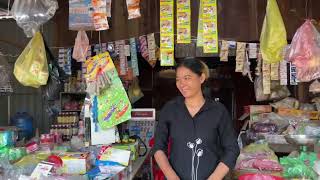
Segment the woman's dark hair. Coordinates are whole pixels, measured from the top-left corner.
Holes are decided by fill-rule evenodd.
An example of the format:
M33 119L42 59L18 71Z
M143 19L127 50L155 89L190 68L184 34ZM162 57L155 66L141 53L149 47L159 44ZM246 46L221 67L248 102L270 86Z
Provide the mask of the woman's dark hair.
M202 92L206 99L207 98L211 98L211 95L210 88L207 83L207 81L210 75L208 66L202 61L195 58L186 58L182 60L177 64L176 68L183 67L187 68L193 72L194 73L200 76L202 75L202 72L205 76L205 81L202 85Z

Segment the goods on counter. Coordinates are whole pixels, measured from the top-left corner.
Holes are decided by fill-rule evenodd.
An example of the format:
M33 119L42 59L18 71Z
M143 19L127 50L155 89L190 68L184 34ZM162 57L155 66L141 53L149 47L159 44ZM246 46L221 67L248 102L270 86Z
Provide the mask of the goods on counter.
M278 162L278 158L277 157L274 153L268 146L267 144L256 144L252 143L241 150L241 152L237 160L236 167L237 170L255 169L257 170L278 171L282 171L282 167L281 166Z
M284 178L276 176L269 175L265 174L243 174L245 175L241 175L239 178L239 180L284 180Z
M284 168L283 176L286 178L307 178L316 179L316 173L313 171L312 166L310 167L306 165L304 161L300 158L292 157L283 157L285 158L280 158L280 162L281 164Z
M63 173L68 174L85 174L90 168L89 153L75 152L67 152L59 156L62 160L63 162Z

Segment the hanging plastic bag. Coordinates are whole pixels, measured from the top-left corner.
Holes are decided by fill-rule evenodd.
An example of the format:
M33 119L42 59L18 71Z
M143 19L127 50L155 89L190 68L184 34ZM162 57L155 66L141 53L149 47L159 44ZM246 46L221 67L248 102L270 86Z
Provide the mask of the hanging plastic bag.
M319 33L310 20L306 20L306 21L297 31L294 36L292 40L291 45L287 53L288 59L296 66L297 70L297 79L301 82L306 82L310 81L314 79L320 78L320 35Z
M48 67L45 48L44 45L42 36L40 32L37 32L35 35L28 44L27 46L18 58L14 66L14 74L16 78L21 84L25 86L29 86L37 88L41 86L46 84L48 79Z
M128 11L128 19L132 19L141 17L140 10L140 0L126 0L127 7Z
M31 37L38 31L40 26L52 18L58 8L58 2L55 0L15 0L12 7L11 12L18 25L22 28L27 36L27 37Z
M284 59L283 58L283 50L284 48L287 44L287 40L286 31L279 8L277 4L276 0L268 0L266 11L266 13L263 24L262 31L260 37L260 48L262 55L263 60L267 62L268 63L275 63L279 62Z
M76 36L72 57L76 60L80 62L84 62L86 59L88 50L90 46L89 45L89 40L87 36L86 32L81 30L82 31L78 31L77 38Z

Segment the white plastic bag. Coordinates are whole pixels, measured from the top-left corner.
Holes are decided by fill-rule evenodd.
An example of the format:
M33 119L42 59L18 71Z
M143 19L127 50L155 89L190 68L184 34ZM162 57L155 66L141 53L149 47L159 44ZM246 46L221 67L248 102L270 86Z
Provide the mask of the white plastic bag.
M39 27L53 17L55 13L58 8L58 4L57 0L15 0L12 7L11 12L18 25L24 30L24 33L28 36L26 37L31 37L38 31Z
M89 45L89 40L85 31L78 31L77 38L76 36L72 57L76 60L80 62L84 62L86 59L88 50L90 46Z

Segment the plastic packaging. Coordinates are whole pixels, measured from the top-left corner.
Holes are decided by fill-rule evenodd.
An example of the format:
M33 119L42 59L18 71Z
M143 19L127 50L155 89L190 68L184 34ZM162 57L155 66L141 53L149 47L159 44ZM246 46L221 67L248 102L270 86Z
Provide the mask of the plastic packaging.
M269 99L269 95L264 94L263 91L263 85L262 76L259 76L255 78L254 83L254 88L256 100L256 101L260 102L258 101L265 101Z
M12 146L14 143L14 132L10 131L0 131L0 148L7 146Z
M306 21L296 32L292 40L291 45L287 53L288 59L296 66L297 70L297 79L301 82L306 82L310 81L314 79L320 78L320 35L319 33L310 20L306 20Z
M286 178L305 178L316 179L316 174L313 170L312 167L308 167L305 163L305 162L298 158L294 157L291 157L287 156L289 157L280 158L280 163L284 168L283 176Z
M89 45L89 40L87 36L86 32L81 30L82 31L78 31L77 36L75 40L75 43L72 56L75 59L80 62L84 62L86 59L88 50L90 46Z
M299 107L299 101L296 99L291 97L287 97L287 98L281 100L277 102L269 104L271 105L271 106L277 109L279 108L283 108L296 109Z
M141 16L140 11L140 0L126 0L127 7L128 11L128 19L140 18L139 17Z
M274 63L279 62L284 59L283 58L283 50L284 48L287 44L287 40L286 31L282 18L281 14L278 7L277 2L276 0L268 0L267 4L266 15L264 19L262 30L260 38L260 48L263 59L265 61L269 63Z
M48 67L45 48L44 45L42 36L40 32L37 32L20 55L15 63L14 70L14 74L16 78L22 85L37 88L43 85L47 84L48 76L49 76L48 71Z
M58 2L55 0L15 0L12 6L11 12L18 25L24 30L24 33L28 36L26 37L31 37L38 31L40 26L45 23L53 17L55 13L58 8Z
M281 177L275 176L264 174L243 174L245 175L241 175L239 178L239 180L285 180L285 179Z
M290 91L288 90L287 86L280 85L280 81L272 81L271 84L271 89L270 100L277 100L285 98L291 95Z
M276 133L278 129L277 130L277 126L273 123L264 123L256 122L258 123L254 123L251 128L254 131L260 133Z
M305 103L301 103L299 108L300 110L309 111L314 111L315 110L315 106L313 104Z
M315 94L318 93L320 93L320 82L317 80L316 80L311 84L310 84L309 88L309 92L311 92Z

